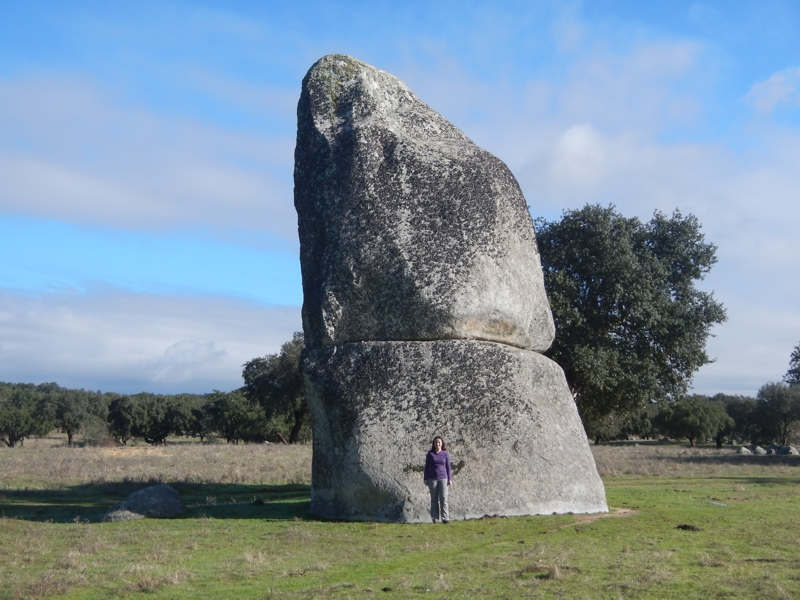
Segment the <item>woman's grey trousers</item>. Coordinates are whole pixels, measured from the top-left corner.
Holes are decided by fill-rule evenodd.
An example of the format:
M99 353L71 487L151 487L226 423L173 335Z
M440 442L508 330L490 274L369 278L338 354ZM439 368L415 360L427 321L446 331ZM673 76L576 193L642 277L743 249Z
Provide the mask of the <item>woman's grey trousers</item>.
M440 517L443 522L449 521L448 500L448 487L446 478L445 479L429 480L427 481L431 497L431 507L430 512L432 520L437 521Z

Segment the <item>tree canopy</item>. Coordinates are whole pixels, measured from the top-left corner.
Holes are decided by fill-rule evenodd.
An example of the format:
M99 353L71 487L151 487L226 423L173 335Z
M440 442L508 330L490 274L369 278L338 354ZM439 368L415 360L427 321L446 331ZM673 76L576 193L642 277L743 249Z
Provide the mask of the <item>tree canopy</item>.
M800 343L793 350L790 359L789 369L786 374L784 379L787 384L791 386L800 386Z
M54 424L52 420L47 418L44 408L44 396L38 392L37 387L31 384L12 384L0 387L0 441L9 447L24 443L24 439L44 435L52 429Z
M731 430L735 424L733 419L729 416L721 403L711 402L704 396L697 395L681 399L661 412L656 419L656 425L668 433L671 437L688 439L692 448L696 440L705 441L711 438L716 438L720 433ZM718 447L722 445L718 441Z
M706 242L696 218L676 211L669 217L657 211L649 222L623 216L612 206L588 205L581 209L566 211L558 221L537 220L537 235L547 291L556 326L556 340L546 354L562 366L586 428L614 413L626 413L642 408L649 401L676 400L684 395L695 371L711 361L704 348L712 326L726 319L724 307L709 293L696 289L695 282L702 280L716 261L714 245Z
M776 439L780 445L785 446L791 434L800 432L800 390L799 386L789 386L783 383L769 383L762 386L758 392L753 419L758 429L759 438L765 440Z
M284 414L287 421L291 424L289 443L298 442L301 431L308 421L309 409L304 395L300 367L301 354L304 348L304 338L302 333L295 332L292 339L282 345L279 353L249 360L243 367L244 391L251 398L263 406L269 420Z
M752 439L756 433L756 426L753 419L756 402L754 398L738 395L732 395L720 393L713 395L709 400L721 406L733 421L728 427L718 430L715 439L718 448L722 447L725 439L746 440Z

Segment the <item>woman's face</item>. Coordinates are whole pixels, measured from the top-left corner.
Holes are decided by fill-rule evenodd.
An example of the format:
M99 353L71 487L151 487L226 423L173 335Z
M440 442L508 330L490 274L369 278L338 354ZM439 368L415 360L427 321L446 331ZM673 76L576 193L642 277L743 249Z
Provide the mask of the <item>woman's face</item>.
M434 448L437 453L441 450L442 446L442 440L438 438L436 438L433 443Z

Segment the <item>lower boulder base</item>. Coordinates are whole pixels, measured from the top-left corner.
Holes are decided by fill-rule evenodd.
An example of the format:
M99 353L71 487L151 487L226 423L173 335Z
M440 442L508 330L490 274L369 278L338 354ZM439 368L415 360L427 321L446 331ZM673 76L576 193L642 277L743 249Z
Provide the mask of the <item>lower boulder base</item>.
M453 462L453 485L450 490L450 519L478 518L486 514L508 516L560 513L592 513L608 511L604 489L562 370L556 363L537 353L491 342L445 340L425 342L364 342L343 344L305 353L303 364L306 394L312 414L314 437L311 511L318 516L335 519L410 522L429 522L429 494L422 481L425 455L435 434L444 437Z

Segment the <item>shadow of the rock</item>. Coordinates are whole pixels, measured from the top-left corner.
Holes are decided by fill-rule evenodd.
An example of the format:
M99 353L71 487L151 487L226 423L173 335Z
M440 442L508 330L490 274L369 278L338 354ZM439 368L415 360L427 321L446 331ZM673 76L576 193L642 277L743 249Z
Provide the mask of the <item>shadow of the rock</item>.
M202 518L231 519L309 520L314 518L310 514L310 486L305 484L268 485L168 482L180 495L187 509L182 519ZM86 484L50 489L0 489L0 517L42 522L98 522L109 509L134 491L162 481L145 482L121 482Z

